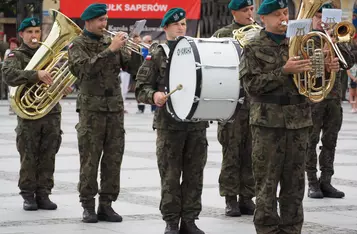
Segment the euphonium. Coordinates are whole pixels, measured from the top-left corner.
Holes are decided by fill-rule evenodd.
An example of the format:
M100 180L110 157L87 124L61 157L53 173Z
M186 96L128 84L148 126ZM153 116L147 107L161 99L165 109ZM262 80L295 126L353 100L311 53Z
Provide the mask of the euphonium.
M72 85L77 79L70 73L68 65L68 56L67 51L62 51L74 38L76 36L80 34L82 30L74 22L58 11L50 9L51 14L54 16L55 20L52 28L48 36L36 52L24 70L46 70L51 74L53 81L53 85L47 85L40 81L35 84L26 84L15 87L10 87L10 104L15 113L21 118L35 120L43 117L50 112L53 107L62 99L65 90Z
M335 52L332 44L327 36L323 33L314 31L302 36L298 35L290 38L289 45L289 57L294 57L299 56L305 59L310 59L312 63L312 70L310 71L299 74L294 74L294 82L298 89L299 93L309 98L313 102L320 102L326 97L333 87L336 76L336 72L330 72L328 78L325 72L325 62L324 49L328 48L328 59L332 60L335 56ZM297 20L312 18L314 15L323 4L331 1L325 0L302 0ZM317 44L314 42L316 41L320 42Z
M237 40L241 46L242 47L244 47L255 34L256 36L256 33L260 32L260 30L264 27L262 27L251 18L252 24L245 26L235 30L233 30L232 35L233 33L233 38Z
M135 43L132 39L127 37L127 41L123 49L127 52L131 52L129 51L136 53L140 55L142 55L142 49L145 48L149 50L150 49L150 45L143 43ZM117 34L114 32L112 32L108 30L104 29L103 28L103 32L109 34L109 35L111 39Z

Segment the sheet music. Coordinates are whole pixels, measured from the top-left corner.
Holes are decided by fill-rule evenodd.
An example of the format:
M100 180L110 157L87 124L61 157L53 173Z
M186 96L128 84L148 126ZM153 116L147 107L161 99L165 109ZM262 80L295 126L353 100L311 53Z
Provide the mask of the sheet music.
M143 19L143 20L136 21L131 32L130 31L129 37L131 38L135 35L140 35L144 28L146 24L147 20Z
M311 31L311 27L312 19L302 19L300 20L289 20L288 24L287 33L286 37L301 36L306 35L307 33Z
M322 22L326 23L327 24L332 24L341 22L342 18L342 10L340 9L333 9L323 8L322 13Z

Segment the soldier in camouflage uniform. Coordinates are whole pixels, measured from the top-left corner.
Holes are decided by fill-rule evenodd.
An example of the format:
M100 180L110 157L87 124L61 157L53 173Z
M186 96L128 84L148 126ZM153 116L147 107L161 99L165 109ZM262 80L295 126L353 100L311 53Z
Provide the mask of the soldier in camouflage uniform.
M80 201L84 210L82 222L93 223L98 221L121 222L123 218L112 209L112 202L117 200L120 188L120 172L124 148L124 107L118 75L121 68L134 75L142 62L140 55L134 54L130 56L121 50L126 42L125 33L119 31L110 44L103 35L103 30L107 25L108 17L105 4L92 4L86 8L80 18L85 21L85 28L82 34L73 40L69 47L69 64L70 70L78 79L79 93L77 99L77 112L79 112L79 122L76 126L80 159L80 176L78 186ZM97 181L99 162L101 169L100 177L99 204L97 214L95 210L95 197L98 192L98 185Z
M209 126L207 122L192 123L176 121L167 111L165 104L167 99L165 95L165 84L164 80L168 58L164 50L160 45L156 50L153 51L152 56L147 58L139 69L136 79L136 88L135 92L138 102L159 106L155 113L154 127L157 131L156 149L158 166L161 179L161 198L160 209L166 224L165 234L205 234L195 224L195 218L197 220L202 208L201 201L201 197L203 185L203 173L207 158L207 149L206 128ZM166 13L162 21L161 27L163 27L166 34L168 48L172 47L176 37L185 35L186 31L186 26L185 11L180 8L173 8ZM181 218L180 232L178 226Z
M254 197L254 180L252 172L251 149L251 135L249 127L249 101L246 96L242 105L236 113L234 123L219 123L217 133L218 140L222 146L223 157L221 171L219 178L219 187L220 195L225 197L226 202L225 215L233 217L243 214L253 215L255 206L251 199ZM253 16L254 6L252 0L231 0L228 6L232 13L235 22L220 29L214 33L213 37L232 37L232 31L243 27L252 23L251 19ZM243 86L241 83L240 98L245 97ZM237 200L237 195L239 195L239 203Z
M289 41L285 36L286 27L280 23L288 20L287 0L265 0L259 8L258 13L266 28L243 49L243 56L240 66L240 75L244 82L244 87L251 99L250 106L250 122L252 133L252 150L253 172L255 181L256 197L256 207L254 215L254 223L257 233L289 233L293 234L300 233L303 223L303 201L305 185L305 161L308 139L308 132L312 122L310 105L305 97L299 94L293 80L292 74L300 73L311 69L310 59L300 61L298 57L288 58ZM329 65L329 69L339 70L338 59L334 59ZM277 199L277 185L280 184L279 198ZM279 202L280 218L277 211L277 202Z
M57 208L56 204L49 200L49 195L54 185L54 181L53 176L55 168L55 157L61 144L61 107L58 103L47 115L39 119L35 120L24 119L18 116L18 124L15 130L17 135L16 139L17 149L20 154L21 165L18 185L21 191L20 193L24 200L23 207L24 210L31 210L44 209L53 210ZM37 71L33 70L23 71L39 47L39 43L31 41L34 39L39 41L41 36L40 21L36 18L26 18L20 25L18 30L23 42L20 47L12 51L8 56L3 66L3 80L10 86L14 87L26 84L34 84L41 81L47 84L52 84L52 78L49 72L42 70Z
M342 113L343 113L341 104L342 98L342 82L341 71L336 74L336 79L332 90L324 100L318 103L312 103L312 112L313 126L310 130L310 136L306 164L306 170L309 184L308 193L308 197L313 198L321 198L326 197L337 198L341 198L345 196L343 192L338 190L331 185L331 178L334 173L334 168L333 166L338 134L342 124ZM313 18L313 30L324 32L321 26L322 8L332 8L332 5L328 3L322 6L316 13ZM354 58L353 54L348 52L348 48L343 44L337 43L348 65L342 69L348 69L354 65ZM319 162L321 174L319 180L317 177L317 158L316 147L320 139L320 134L322 130L322 135L321 139L322 143L321 151L319 157ZM320 44L319 39L316 39L314 43L318 46Z

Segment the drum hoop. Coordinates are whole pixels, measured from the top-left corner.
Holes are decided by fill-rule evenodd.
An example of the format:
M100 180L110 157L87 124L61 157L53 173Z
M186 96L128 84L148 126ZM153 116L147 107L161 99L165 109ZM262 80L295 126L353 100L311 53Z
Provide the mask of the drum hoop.
M169 73L171 65L172 57L172 56L177 45L179 41L183 39L187 40L191 46L194 56L195 62L197 63L201 63L201 62L197 47L194 41L190 39L191 38L184 36L180 36L176 41L172 47L174 49L170 49L170 53L169 55L168 62L165 74L165 81L168 93L170 92ZM200 99L201 93L201 89L200 89L202 81L202 73L201 69L196 69L196 85L195 96L199 97ZM190 111L186 117L185 119L191 119L195 113L199 104L199 99L197 101L193 100L193 104ZM169 97L167 101L167 104L170 111L173 116L176 120L183 121L183 120L179 118L174 109L172 104L171 97Z
M239 64L241 62L242 52L243 54L243 49L238 42L239 41L234 40L232 41L234 45L235 46L238 53L239 60ZM227 121L235 121L235 117L237 116L239 111L243 105L244 104L240 104L238 100L236 107L236 108L233 114ZM242 86L242 82L240 79L240 86ZM238 98L239 100L239 97Z

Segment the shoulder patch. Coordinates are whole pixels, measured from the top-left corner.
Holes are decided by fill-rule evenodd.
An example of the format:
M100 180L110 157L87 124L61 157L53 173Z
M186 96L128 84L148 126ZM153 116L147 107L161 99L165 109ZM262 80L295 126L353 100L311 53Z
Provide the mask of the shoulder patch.
M8 54L8 57L14 57L15 55L15 54L11 52L11 53Z
M139 70L138 72L138 76L148 76L149 72L150 72L150 68L148 67L142 66Z
M68 47L68 49L71 49L73 47L73 43L70 43Z
M146 60L151 60L151 55L147 55L145 59Z

